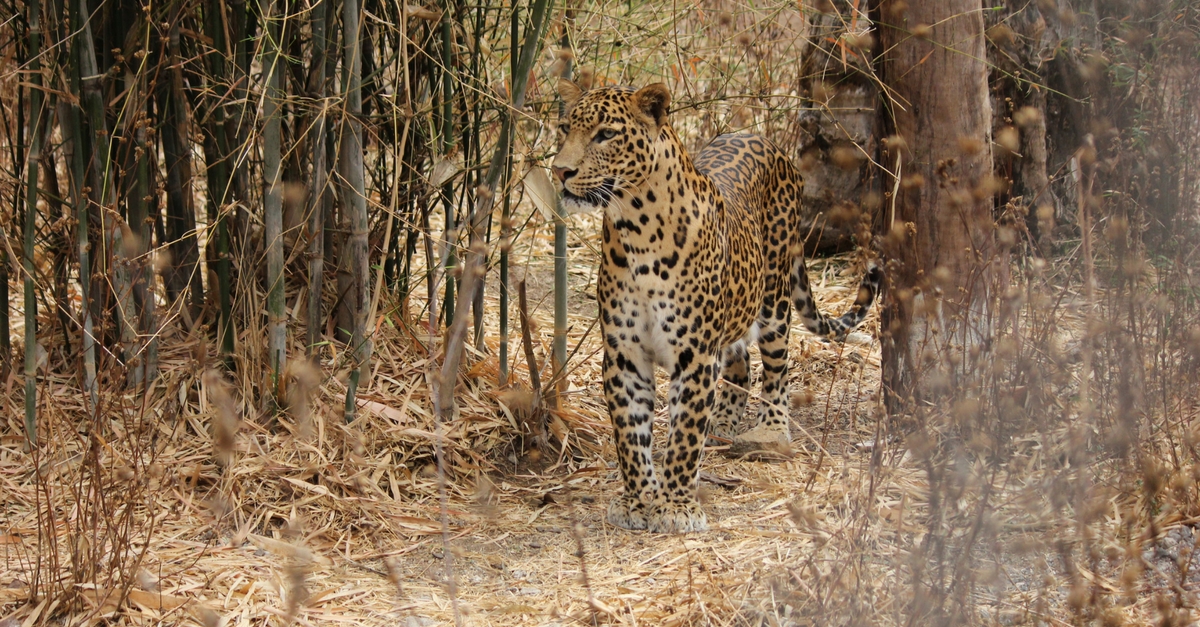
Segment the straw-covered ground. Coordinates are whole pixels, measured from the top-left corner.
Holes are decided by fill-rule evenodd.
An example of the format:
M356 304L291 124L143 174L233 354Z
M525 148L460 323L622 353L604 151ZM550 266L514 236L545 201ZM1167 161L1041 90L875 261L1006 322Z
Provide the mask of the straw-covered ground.
M619 489L600 390L594 301L596 216L572 219L570 360L566 399L543 433L528 425L532 398L524 387L497 394L497 329L487 329L488 353L475 354L459 386L459 411L444 431L445 473L438 473L434 444L439 439L426 384L440 358L425 351L420 327L405 326L396 314L382 316L374 372L356 420L344 425L340 409L345 389L336 372L327 372L307 413L296 400L289 418L240 407L239 386L206 374L209 346L182 336L167 344L159 393L143 408L131 397L105 400L108 441L85 451L80 401L73 381L49 381L41 411L54 444L47 457L32 458L19 435L20 395L11 377L5 389L9 424L0 454L0 625L29 625L59 609L44 603L26 604L32 582L58 579L85 610L62 616L63 625L111 619L121 624L200 623L210 626L352 624L467 625L593 624L678 625L898 624L908 619L916 593L912 580L927 558L927 469L912 456L912 444L889 428L879 404L878 312L844 345L826 343L796 329L791 336L794 450L773 452L764 459L737 459L718 449L705 455L701 491L712 529L704 533L665 537L615 528L603 520L607 502ZM1049 543L1071 518L1041 516L1051 495L1041 483L1053 448L1034 435L994 471L987 521L998 541L974 550L969 619L984 624L1054 624L1071 591ZM516 278L527 277L539 362L549 353L551 242L545 225L533 224L528 246L516 249ZM843 257L809 263L818 297L827 311L841 311L852 301L861 270L857 259ZM1090 582L1116 590L1128 585L1111 550L1090 567L1078 565ZM128 603L116 605L114 590L70 584L86 569L129 590ZM1133 586L1125 612L1136 615L1151 602ZM515 358L517 381L527 381L524 358ZM220 443L231 419L235 428L227 451ZM659 400L659 434L665 429L666 411ZM489 289L487 307L497 307L496 289Z

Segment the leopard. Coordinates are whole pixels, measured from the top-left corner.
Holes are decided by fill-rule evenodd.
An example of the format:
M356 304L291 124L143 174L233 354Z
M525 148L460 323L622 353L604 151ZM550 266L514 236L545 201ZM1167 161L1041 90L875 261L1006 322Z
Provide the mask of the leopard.
M670 122L671 91L661 82L640 87L600 86L584 89L565 77L557 85L562 105L558 125L558 149L550 167L563 214L603 211L597 290L601 339L603 343L602 384L624 491L609 504L606 519L616 527L660 533L705 532L709 522L696 497L702 449L714 439L790 443L787 344L793 306L809 331L824 338L839 340L861 324L880 291L883 275L880 265L870 262L849 312L835 318L824 315L814 302L803 252L804 235L801 228L803 178L786 153L761 136L742 132L717 136L692 159ZM657 469L652 452L657 366L669 373L667 408L669 427ZM757 341L762 363L760 406L755 420L741 424L747 405L750 371L748 344Z

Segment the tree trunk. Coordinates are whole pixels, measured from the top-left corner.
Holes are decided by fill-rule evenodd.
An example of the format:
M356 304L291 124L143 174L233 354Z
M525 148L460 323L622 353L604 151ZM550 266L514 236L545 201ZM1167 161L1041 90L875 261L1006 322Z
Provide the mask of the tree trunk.
M955 519L963 513L953 493L955 460L967 455L956 443L970 439L972 430L988 428L978 403L989 355L982 355L992 338L991 305L1000 268L1007 268L1007 255L997 256L994 234L991 117L981 0L910 3L884 0L875 20L880 26L880 69L887 96L883 125L889 134L880 161L894 176L885 182L884 248L890 282L881 316L883 394L891 420L931 445L913 449L929 481L925 536L912 558L909 624L946 626L967 623L970 579L956 566L968 563L953 556L971 554L974 535L955 534ZM921 39L910 34L927 29L930 35Z
M934 399L954 376L956 357L989 336L985 315L994 250L991 188L991 110L980 0L914 3L903 9L904 2L885 0L881 5L881 73L891 96L885 104L884 126L894 133L884 150L882 163L900 177L893 198L885 199L885 246L890 284L882 315L883 377L888 409L893 414L911 413L917 405ZM908 35L917 25L934 25L927 40Z

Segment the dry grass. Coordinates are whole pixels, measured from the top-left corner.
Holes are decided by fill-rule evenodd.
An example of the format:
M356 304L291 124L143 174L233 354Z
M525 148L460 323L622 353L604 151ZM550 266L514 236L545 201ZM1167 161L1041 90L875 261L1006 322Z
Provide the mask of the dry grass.
M126 398L126 419L109 424L114 433L133 430L101 454L99 481L123 507L136 508L137 530L153 521L156 528L135 571L112 578L132 585L128 602L118 608L97 592L76 589L81 607L66 622L247 624L328 623L427 625L454 623L455 611L445 578L449 566L462 624L501 625L598 623L635 625L902 624L912 611L914 562L928 556L930 486L919 442L900 440L883 418L877 401L879 359L874 316L847 345L829 345L798 331L791 336L794 456L770 462L732 459L714 450L706 457L701 493L713 527L708 533L660 537L613 528L604 522L605 502L619 490L598 383L595 335L583 337L570 377L573 394L560 416L570 435L544 451L527 447L510 415L521 408L496 404L494 358L475 359L459 390L460 411L446 429L449 500L442 511L431 443L436 434L425 383L435 363L399 328L382 333L375 384L364 392L361 416L349 426L340 421L343 388L336 378L323 382L313 404L313 431L305 437L288 418L246 413L226 464L210 435L224 419L219 384L201 371L186 345L164 356L163 394L143 414ZM1101 552L1099 561L1068 573L1052 553L1079 536L1072 515L1054 508L1051 482L1063 463L1053 454L1072 437L1065 426L1014 440L1010 459L990 466L989 544L974 548L970 623L1068 624L1075 585L1096 585L1130 597L1131 604L1114 609L1133 618L1158 614L1153 596L1141 591L1156 574L1128 574L1131 557L1116 544L1129 523L1120 516L1139 505L1120 501L1103 466L1091 468L1097 491L1113 499L1105 514L1087 525ZM69 420L80 413L68 382L49 383L46 412L57 440L40 482L32 459L11 436L1 452L4 518L0 601L15 624L30 624L55 608L21 604L35 576L52 580L69 572L45 572L50 539L39 535L39 518L51 509L67 520L78 507L70 487L85 475ZM852 301L855 265L837 260L813 264L812 275L826 309L837 310ZM57 528L58 564L69 564L69 548L89 535L62 523ZM965 491L948 516L970 516L978 498ZM1161 517L1161 534L1185 528L1191 517ZM595 266L582 251L572 268L584 276ZM572 319L578 330L590 317L584 312ZM952 535L969 531L971 525L951 525ZM547 327L545 306L532 314ZM533 263L531 279L549 268Z
M495 400L493 357L475 362L459 393L460 409L446 436L451 482L447 521L460 609L468 624L521 624L598 615L603 622L679 624L704 618L726 624L749 612L772 611L768 595L790 568L823 568L833 548L853 530L872 456L855 446L869 440L878 426L872 393L877 387L878 353L869 343L830 348L797 332L793 342L794 370L821 402L797 410L797 457L777 463L759 463L710 454L702 494L714 523L709 533L665 538L616 530L602 521L605 504L618 488L599 391L595 336L585 337L570 379L573 393L562 418L571 436L548 450L520 449L513 422ZM278 620L290 614L301 582L306 596L294 613L300 622L332 620L412 624L443 624L453 620L444 584L444 549L431 442L435 434L425 380L432 364L402 333L386 333L377 345L381 375L362 396L365 410L352 425L340 424L341 387L335 378L324 383L315 405L313 434L304 439L288 420L247 415L225 464L210 435L225 421L220 381L200 375L190 354L164 355L164 389L141 436L154 439L155 469L129 477L120 473L135 452L114 446L103 459L107 485L135 482L153 496L140 506L140 515L160 519L128 606L91 608L87 620L110 616L136 623L216 613L225 620ZM15 441L3 450L6 512L4 583L7 603L24 597L39 553L37 481L28 471L30 460ZM851 301L854 277L827 265L817 278L834 309ZM44 484L61 506L67 506L66 487L80 472L68 462ZM574 529L577 525L591 591L582 588ZM12 619L28 620L34 607L24 606ZM79 408L55 407L62 421Z
M542 429L530 415L532 399L526 387L497 390L497 319L485 317L485 354L469 349L452 420L436 423L428 387L443 359L421 318L423 284L406 305L381 301L370 374L359 391L360 414L344 423L345 345L328 345L319 371L291 370L283 415L263 408L261 297L252 272L245 272L237 306L245 311L235 381L215 373L216 347L174 317L162 333L161 378L149 397L121 392L119 363L106 357L101 410L87 413L76 380L47 367L38 385L44 448L26 452L20 414L23 390L15 374L0 389L0 626L199 623L207 627L278 624L523 625L921 625L931 621L969 625L1193 624L1200 601L1194 556L1200 513L1197 365L1200 361L1193 242L1183 241L1172 259L1120 248L1107 213L1095 228L1100 289L1093 308L1080 287L1082 264L1074 241L1061 241L1058 259L1016 262L1001 306L1010 325L979 366L992 386L923 410L923 421L890 422L881 409L877 311L847 345L829 345L796 330L791 337L794 448L769 460L736 459L714 449L704 459L701 492L712 530L684 536L658 536L612 528L602 514L619 487L600 386L595 299L598 216L571 219L567 400ZM668 81L677 97L676 124L694 148L718 132L754 128L794 153L809 145L813 124L838 127L835 110L855 108L862 93L845 87L861 68L863 2L841 16L813 12L833 3L707 4L685 12L664 5L611 2L577 14L578 58L597 83ZM518 206L513 279L528 281L537 362L550 354L552 226L525 201ZM846 256L809 265L818 298L826 310L840 310L853 300L862 259ZM869 141L844 128L826 155L793 154L811 177L857 176L862 160L850 143ZM535 104L518 152L533 161L552 151L548 97ZM513 349L516 380L529 380L523 352ZM1091 406L1078 402L1083 380L1091 382ZM445 476L438 473L437 442L444 443ZM484 306L490 314L498 305L493 283ZM438 210L428 238L441 238ZM661 437L667 414L661 404L656 427ZM411 275L427 271L418 253ZM294 284L287 302L302 301Z

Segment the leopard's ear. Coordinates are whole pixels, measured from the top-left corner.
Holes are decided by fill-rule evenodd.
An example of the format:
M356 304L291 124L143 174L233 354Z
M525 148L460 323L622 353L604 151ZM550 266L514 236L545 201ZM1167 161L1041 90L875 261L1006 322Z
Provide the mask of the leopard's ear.
M567 109L572 108L583 94L583 90L572 81L564 77L560 77L557 86L558 93Z
M639 110L654 120L656 126L660 128L667 123L671 97L668 88L662 83L655 83L639 89L634 95L634 103Z

